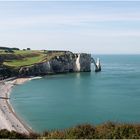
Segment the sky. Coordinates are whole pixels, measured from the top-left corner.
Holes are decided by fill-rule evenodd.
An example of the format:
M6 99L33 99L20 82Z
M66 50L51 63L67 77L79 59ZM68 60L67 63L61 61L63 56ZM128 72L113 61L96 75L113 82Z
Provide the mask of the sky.
M69 50L75 52L84 52L96 54L140 54L140 1L75 1L41 1L43 2L35 1L27 1L17 2L19 1L11 2L6 1L4 2L0 1L0 46L17 47L21 49L26 48L36 49L63 50Z

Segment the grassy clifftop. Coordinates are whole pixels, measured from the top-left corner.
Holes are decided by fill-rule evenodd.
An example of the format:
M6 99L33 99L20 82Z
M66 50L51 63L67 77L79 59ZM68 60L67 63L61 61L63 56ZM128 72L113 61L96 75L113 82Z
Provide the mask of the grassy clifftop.
M43 54L42 52L39 52L39 51L14 51L14 53L12 55L13 55L13 59L9 60L6 59L4 60L3 64L7 66L11 66L11 67L20 67L25 65L31 65L35 63L38 63L41 62L43 59L45 59L46 56L46 54ZM7 55L7 58L8 58L8 54L4 54ZM11 55L10 53L9 55Z
M43 71L43 67L40 71L40 67L36 68L36 67L41 65L38 65L44 62L47 62L53 59L54 58L58 58L58 56L60 56L64 55L69 52L70 53L72 52L66 51L48 50L30 50L30 48L22 50L17 49L19 48L14 48L0 47L0 80L2 80L10 77L21 76L31 76L42 75L46 74L46 71ZM35 66L35 69L29 69L33 67Z
M31 50L14 50L11 52L5 52L4 50L0 50L1 63L5 66L13 67L16 68L24 66L29 66L34 64L39 63L46 61L48 61L54 57L57 56L63 55L65 53L61 51L55 52L57 51L47 51Z

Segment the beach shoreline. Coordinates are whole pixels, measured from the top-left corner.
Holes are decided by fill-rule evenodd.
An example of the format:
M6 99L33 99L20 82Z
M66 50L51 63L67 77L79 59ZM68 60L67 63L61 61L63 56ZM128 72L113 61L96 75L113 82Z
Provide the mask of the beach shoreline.
M26 82L34 79L38 79L42 77L30 77L28 78L16 78L9 80L5 80L0 82L0 125L1 123L0 127L0 131L2 129L6 129L10 131L14 130L15 131L21 133L28 134L33 132L32 128L25 122L24 122L21 120L19 115L15 113L15 112L10 102L10 96L12 89L15 85L20 85Z

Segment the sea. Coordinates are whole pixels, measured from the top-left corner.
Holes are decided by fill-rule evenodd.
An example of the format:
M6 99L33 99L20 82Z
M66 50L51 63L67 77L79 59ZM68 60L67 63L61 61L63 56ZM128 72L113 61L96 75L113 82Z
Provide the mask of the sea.
M140 55L96 55L92 56L95 58L99 57L101 61L102 71L97 73L94 72L94 65L92 65L92 71L90 72L62 74L56 75L52 75L46 76L40 79L34 80L27 82L22 85L18 85L13 88L10 101L15 111L20 117L20 118L30 126L37 132L42 132L46 130L52 130L63 129L75 126L81 124L91 124L95 125L103 123L110 121L120 123L140 123Z

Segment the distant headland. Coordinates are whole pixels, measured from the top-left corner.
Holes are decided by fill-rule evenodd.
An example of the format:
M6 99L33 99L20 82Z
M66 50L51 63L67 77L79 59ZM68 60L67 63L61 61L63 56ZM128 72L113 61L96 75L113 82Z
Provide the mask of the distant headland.
M83 53L73 53L69 51L49 50L32 50L29 48L21 50L17 48L0 47L0 80L2 80L11 77L18 77L37 76L41 76L49 74L65 73L74 72L90 72L91 70L91 63L95 63L95 71L97 72L101 70L100 61L98 60L96 64L95 60L91 57L91 54Z

